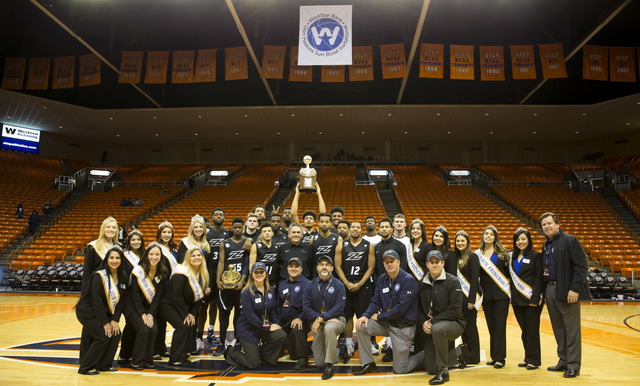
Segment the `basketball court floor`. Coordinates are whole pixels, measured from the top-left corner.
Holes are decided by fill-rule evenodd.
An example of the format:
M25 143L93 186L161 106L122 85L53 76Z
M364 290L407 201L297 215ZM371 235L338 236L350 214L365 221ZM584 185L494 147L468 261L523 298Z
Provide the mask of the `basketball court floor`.
M320 380L321 371L311 367L304 371L293 371L293 363L284 356L278 368L261 368L251 371L227 365L222 357L192 356L193 362L186 367L171 367L160 361L155 370L134 371L128 368L121 368L118 372L87 376L77 374L79 339L81 328L73 309L78 296L50 295L25 295L0 293L0 385L31 385L62 386L95 384L108 385L219 385L237 384L267 386L287 383L299 386L325 384L388 385L426 385L431 376L422 371L404 375L394 375L389 364L381 362L382 355L375 356L378 366L378 373L357 377L350 374L359 364L355 357L349 363L337 365L335 378L325 381ZM583 303L582 308L583 362L580 376L574 379L564 379L561 373L546 372L546 367L556 364L556 346L546 309L542 312L541 337L543 367L537 370L527 370L516 366L523 358L520 330L512 313L509 315L507 331L508 354L505 369L495 369L483 364L468 367L462 370L450 370L450 384L469 385L535 385L564 384L635 385L640 383L640 303ZM482 350L488 349L489 337L482 311L478 318Z

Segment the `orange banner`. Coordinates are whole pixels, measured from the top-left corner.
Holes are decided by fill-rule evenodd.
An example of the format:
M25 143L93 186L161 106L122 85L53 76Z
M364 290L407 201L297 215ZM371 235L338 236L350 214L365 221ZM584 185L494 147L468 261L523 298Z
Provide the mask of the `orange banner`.
M144 84L162 84L166 83L169 57L169 51L147 51L147 58Z
M29 69L26 90L44 90L48 89L48 85L50 65L50 58L30 58L29 63Z
M79 57L79 86L81 87L95 85L99 85L101 82L101 62L99 58L94 54L86 54Z
M207 49L205 50L197 50L197 57L193 82L216 82L216 61L217 49Z
M289 81L306 82L312 82L312 76L313 66L298 66L298 47L291 47L290 71L289 74Z
M119 78L118 83L140 83L142 66L143 56L143 51L123 51L122 55Z
M52 89L59 89L74 88L75 56L69 56L67 57L58 57L54 58L53 75Z
M193 81L194 61L195 51L192 50L188 51L174 51L172 55L172 68L171 83L179 83L183 84L188 83L192 83Z
M608 67L609 63L608 54L608 47L604 46L599 46L585 45L583 48L583 79L604 81L608 81Z
M443 79L444 75L444 44L430 44L422 43L420 50L420 63L419 78L428 78Z
M567 74L562 43L558 43L554 44L538 45L541 61L541 65L544 79L561 78L568 78Z
M465 80L475 80L474 69L474 46L450 45L450 79Z
M520 45L516 46L510 46L512 69L512 73L513 79L536 79L535 58L533 45Z
M505 81L505 75L504 54L502 46L481 46L479 47L481 74L481 81Z
M270 46L266 45L263 47L262 70L261 77L267 79L283 79L284 69L286 50L286 46Z
M402 78L407 76L405 51L403 42L399 44L381 45L380 48L383 79L387 79Z
M234 80L248 79L247 51L247 47L241 47L225 48L225 81Z
M321 66L321 82L345 82L345 66Z
M373 73L372 48L371 46L362 46L358 47L352 47L352 65L349 66L349 81L373 81L374 79Z
M610 80L613 82L636 82L635 47L609 47L610 53L609 52L610 64Z
M3 79L1 88L6 89L22 89L24 81L24 75L26 71L26 58L6 58Z

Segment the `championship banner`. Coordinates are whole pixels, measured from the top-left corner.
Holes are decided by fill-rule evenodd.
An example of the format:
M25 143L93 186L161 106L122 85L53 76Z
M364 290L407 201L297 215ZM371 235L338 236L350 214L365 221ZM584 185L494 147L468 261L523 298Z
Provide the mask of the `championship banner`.
M556 44L551 44L539 45L539 50L544 79L563 78L568 78L567 74L562 43L558 43Z
M261 78L268 79L283 79L285 59L286 50L286 46L271 46L265 45L263 48L262 69Z
M610 52L609 56L610 60L610 80L613 82L636 82L635 50L634 47L609 47Z
M48 89L48 85L50 65L50 58L30 58L29 63L29 69L26 88L28 90L44 90Z
M119 78L118 83L140 83L142 66L143 56L143 51L123 51L122 55Z
M216 61L217 49L206 49L204 50L197 50L197 56L194 77L193 82L216 82Z
M306 82L312 82L312 76L313 66L302 66L298 65L298 47L291 47L290 69L289 74L289 81Z
M419 78L426 78L443 79L444 75L444 44L430 44L422 43L420 50L420 61Z
M99 85L101 82L101 62L99 58L94 54L86 54L79 57L79 87L89 86L94 85Z
M184 84L193 82L194 62L195 51L192 50L188 51L174 51L172 55L172 70L171 83L179 83Z
M608 81L609 64L608 53L608 47L604 46L599 46L585 45L583 48L583 79L604 81Z
M450 79L463 80L475 80L474 69L474 46L450 45Z
M166 83L169 57L169 51L147 51L147 58L144 84L162 84Z
M241 47L225 48L225 81L248 79L247 50L245 46Z
M74 88L75 56L69 56L67 57L58 57L54 58L53 75L52 89L59 89Z
M479 46L481 73L481 81L505 81L505 75L504 54L502 46Z
M300 6L299 51L298 65L352 65L352 5L337 5L335 6Z
M321 66L321 82L345 82L345 66Z
M407 76L406 65L406 58L405 56L404 43L399 44L381 45L380 48L383 79L387 79L402 78Z
M22 89L24 81L24 75L26 71L26 58L6 58L3 79L1 88L6 89Z
M372 46L369 46L352 47L352 64L349 68L349 81L374 81L373 70Z
M512 73L513 79L519 80L520 79L535 79L537 78L535 66L535 58L533 45L521 45L517 46L510 46L512 69Z

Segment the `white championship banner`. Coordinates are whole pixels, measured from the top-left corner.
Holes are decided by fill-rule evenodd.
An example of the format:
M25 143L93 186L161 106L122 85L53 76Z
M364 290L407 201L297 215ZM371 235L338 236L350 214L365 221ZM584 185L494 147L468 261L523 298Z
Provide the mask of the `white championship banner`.
M300 6L300 17L298 65L352 65L352 5L342 6Z

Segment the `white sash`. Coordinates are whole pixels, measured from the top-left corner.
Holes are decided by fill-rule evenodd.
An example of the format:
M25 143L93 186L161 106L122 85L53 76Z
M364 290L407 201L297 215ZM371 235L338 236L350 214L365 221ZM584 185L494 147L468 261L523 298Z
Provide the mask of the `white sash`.
M469 300L471 300L469 295L470 293L470 284L469 282L464 276L458 268L457 273L457 277L460 283L462 291ZM479 310L482 304L483 297L482 296L478 296L477 292L475 295L476 300L474 305L477 310Z
M190 286L194 294L194 301L198 301L203 298L204 294L202 288L197 280L194 276L190 274L186 267L181 265L177 265L173 271L171 276L177 274L181 274L187 277Z
M160 245L160 249L161 249L164 256L169 260L172 270L176 270L175 269L178 264L178 263L171 251L163 245Z
M109 249L102 254L99 252L96 241L98 240L94 240L89 243L89 245L91 245L98 256L100 256L103 261Z
M515 285L516 289L524 296L528 299L530 300L532 295L532 289L527 283L523 282L515 272L512 267L512 263L510 263L509 268L512 280Z
M124 251L124 254L127 259L133 267L136 267L139 263L139 259L136 254L129 250L128 251Z
M414 245L415 244L411 243L410 248L410 252L408 255L409 259L408 260L408 265L410 269L418 280L419 281L421 281L424 276L424 272L417 262L414 257Z
M155 288L151 280L147 276L142 266L138 265L133 269L132 273L137 279L138 284L142 291L149 304L151 304L155 296L156 292Z
M108 278L108 274L106 270L99 270L98 273L99 273L103 283L104 293L107 298L107 302L109 306L109 309L112 315L115 313L115 309L118 303L120 298L120 294L114 282L109 288L107 288Z
M478 257L481 266L484 270L505 293L510 297L510 286L509 281L504 275L493 263L490 259L486 257L480 249L475 252Z

